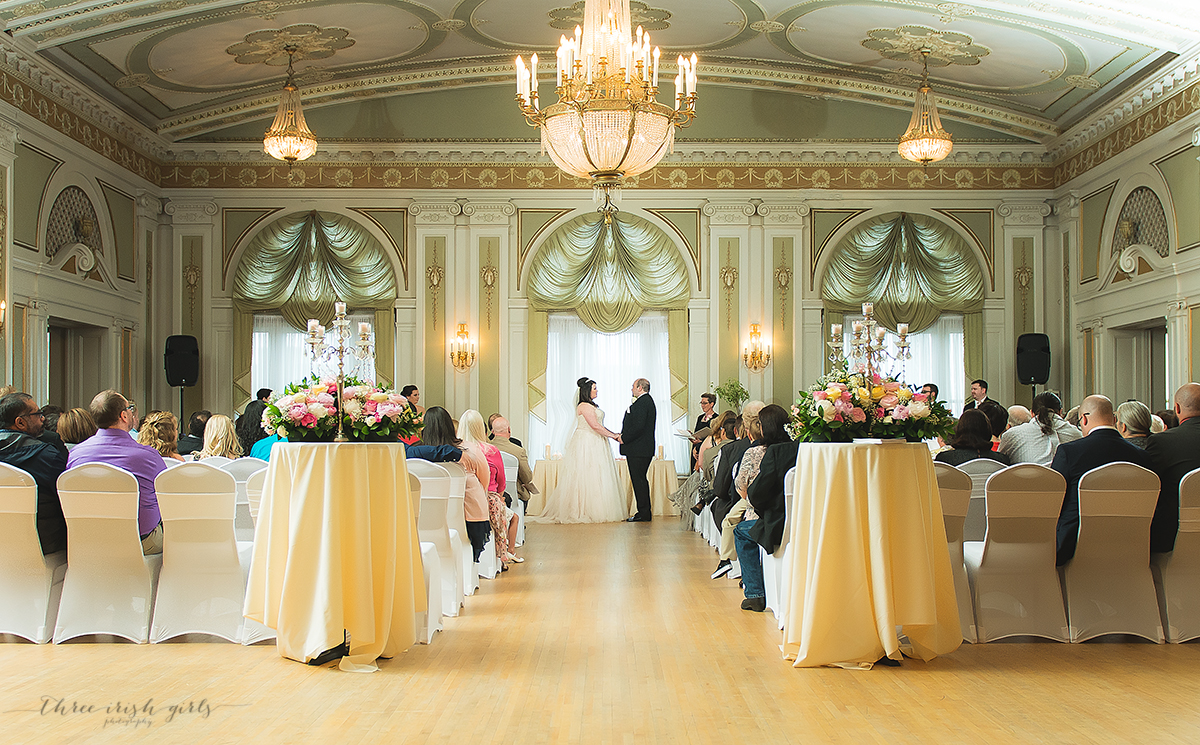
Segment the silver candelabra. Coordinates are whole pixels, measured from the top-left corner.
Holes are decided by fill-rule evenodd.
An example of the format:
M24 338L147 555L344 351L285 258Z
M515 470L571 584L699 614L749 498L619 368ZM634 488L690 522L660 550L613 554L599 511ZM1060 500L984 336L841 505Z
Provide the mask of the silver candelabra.
M346 361L348 357L355 368L375 354L370 323L360 322L356 340L350 329L350 322L346 317L346 303L339 301L335 304L335 317L333 323L333 343L325 341L326 328L316 319L309 319L307 343L310 349L310 358L313 368L320 366L331 366L336 360L337 368L336 382L337 430L335 442L347 442L343 427L343 397Z
M896 379L903 380L905 362L911 358L910 345L907 338L910 324L898 323L894 354L888 350L888 330L875 321L873 303L865 301L862 305L863 320L853 322L853 336L850 342L850 355L846 356L842 324L831 324L830 340L826 343L829 349L829 361L834 364L846 361L849 372L864 373L872 380L876 374L883 376L890 371L897 372Z

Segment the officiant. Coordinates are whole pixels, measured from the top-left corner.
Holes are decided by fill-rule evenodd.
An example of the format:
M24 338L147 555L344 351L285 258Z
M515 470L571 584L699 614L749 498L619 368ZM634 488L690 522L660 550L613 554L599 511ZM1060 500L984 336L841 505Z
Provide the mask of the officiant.
M693 430L695 434L706 428L709 428L716 417L715 406L718 397L712 393L703 393L700 399L700 405L703 412L699 415ZM691 438L690 472L695 470L701 444L708 433Z

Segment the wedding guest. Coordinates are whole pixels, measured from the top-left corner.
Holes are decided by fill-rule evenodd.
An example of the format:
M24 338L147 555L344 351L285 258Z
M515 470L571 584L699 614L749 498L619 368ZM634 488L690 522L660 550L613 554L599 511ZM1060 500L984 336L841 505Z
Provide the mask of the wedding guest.
M280 437L276 434L271 434L255 442L251 449L249 456L265 461L270 461L270 452L275 445L281 442L286 442L289 440Z
M711 428L712 422L717 416L715 409L717 398L715 394L705 392L700 398L701 413L697 420L692 432L698 432L706 427ZM691 451L691 470L696 470L701 447L705 438L693 439Z
M177 418L173 413L164 411L152 411L145 418L137 439L140 444L154 448L165 459L177 460L181 462L185 459L177 452L177 442L178 422Z
M203 449L204 443L204 431L208 421L212 414L207 410L200 410L192 413L189 419L188 428L188 433L179 439L178 450L181 455L188 455Z
M496 420L503 418L500 413L493 413L488 417L487 426L488 437L489 441L494 441L497 436L494 428L494 424ZM507 438L509 442L519 447L524 447L521 441L511 436L511 427Z
M1008 416L1008 412L999 404L993 401L989 400L980 404L975 410L983 412L988 419L992 434L991 440L993 450L997 450L999 446L1001 436L1007 428Z
M490 481L490 469L486 458L479 447L468 447L456 436L453 422L448 412L442 407L434 406L425 411L421 445L436 448L449 445L460 452L458 461L466 473L464 509L467 534L473 549L474 561L478 563L490 533L489 507L486 489Z
M988 383L982 379L977 379L972 381L970 390L971 397L964 406L964 411L977 408L985 402L998 403L988 397Z
M51 404L42 406L40 411L44 419L44 431L57 432L57 425L60 418L64 411L61 407Z
M129 432L130 437L136 440L139 433L138 429L141 419L136 402L126 399L133 418L134 426Z
M211 457L220 456L233 460L243 456L243 450L238 440L233 422L226 415L216 414L211 417L205 427L204 448L195 453L195 460L200 460Z
M934 401L938 399L939 395L939 387L933 383L927 383L922 386L921 392L928 397L930 401Z
M736 430L736 416L732 410L726 410L712 424L712 434L705 438L700 447L697 469L701 471L704 481L712 482L714 474L712 465L721 447L735 438Z
M1044 392L1034 398L1031 421L1008 430L1001 437L999 452L1008 456L1013 463L1032 463L1049 467L1060 444L1078 439L1083 436L1079 429L1071 425L1061 416L1062 404L1057 395L1051 392Z
M262 415L268 405L261 400L257 399L247 404L242 415L237 420L235 426L236 435L243 453L251 453L255 443L269 435L262 427Z
M59 421L59 435L63 440L68 451L94 435L98 429L89 411L81 408L74 408L62 414Z
M801 441L788 441L767 446L760 465L758 475L747 488L747 497L758 519L745 519L734 528L735 544L741 568L744 591L743 609L760 612L765 609L765 588L759 546L769 553L774 553L782 542L786 516L785 478L788 471L795 467Z
M1080 419L1079 406L1075 406L1068 410L1067 414L1064 416L1067 422L1078 429L1080 425Z
M1151 425L1150 430L1151 434L1157 434L1166 430L1166 426L1162 418L1155 414L1151 414Z
M68 469L87 463L98 462L116 466L132 473L138 481L139 495L138 526L144 555L162 554L163 538L161 519L153 481L166 467L160 454L154 449L138 443L128 434L136 421L133 406L116 390L107 390L95 395L88 409L98 429L94 435L71 450L67 464Z
M43 429L37 439L54 447L65 457L69 451L57 430L57 424L64 409L55 405L48 404L40 408L44 423Z
M268 403L273 393L273 390L268 388L260 388L256 394L256 400L265 404Z
M21 392L12 392L0 398L0 461L28 473L36 483L36 526L42 553L47 555L65 550L67 546L67 529L57 490L57 479L66 468L67 456L56 447L39 439L42 430L44 417L31 396Z
M1006 431L1014 427L1028 422L1032 420L1032 414L1029 409L1021 405L1009 406L1008 413L1008 417Z
M1179 524L1179 485L1184 475L1200 467L1200 384L1193 382L1182 385L1175 393L1174 412L1178 422L1176 426L1148 438L1145 451L1160 479L1160 493L1150 530L1151 552L1158 553L1173 551Z
M469 408L461 415L457 433L465 449L477 448L483 455L489 466L487 493L489 516L495 541L497 558L501 561L502 569L507 569L510 562L520 563L524 560L517 557L509 547L515 548L515 543L518 521L515 513L505 505L503 495L506 484L503 462L498 448L487 442L483 417L478 411Z
M980 458L987 458L1009 465L1011 461L1007 455L992 450L992 427L985 413L979 410L969 409L962 413L956 425L955 432L948 443L950 449L938 453L935 457L936 461L956 466Z
M1147 439L1151 433L1153 415L1145 404L1137 401L1126 401L1118 406L1116 410L1116 428L1123 438L1131 444L1145 450Z
M518 498L527 503L531 496L530 487L533 483L533 475L529 463L527 452L516 439L511 436L511 424L502 416L496 413L491 420L490 424L492 431L492 443L502 452L508 453L516 458L518 463L516 494Z
M410 409L417 413L425 413L425 408L419 405L420 392L416 385L405 385L401 390L401 396L407 400Z
M1179 426L1180 420L1175 411L1169 409L1165 409L1154 413L1162 420L1166 429L1172 429Z
M746 451L758 443L754 441L754 433L760 431L756 428L758 415L765 405L762 401L755 400L744 404L742 415L742 438L723 446L721 450L721 461L714 475L714 497L710 509L714 520L720 528L721 538L718 564L710 578L715 579L733 571L732 561L736 555L731 534L726 541L726 520L734 506L743 499L738 492L734 480ZM737 519L729 524L729 530L740 521L740 511Z

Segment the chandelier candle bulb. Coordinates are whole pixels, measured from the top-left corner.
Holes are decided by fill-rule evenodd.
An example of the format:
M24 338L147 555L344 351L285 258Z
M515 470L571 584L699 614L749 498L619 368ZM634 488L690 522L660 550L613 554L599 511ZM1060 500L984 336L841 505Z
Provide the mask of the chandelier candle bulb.
M875 329L875 335L878 340L882 341L885 339L887 331L884 327L880 326Z
M841 338L843 334L843 325L839 323L831 325L831 337L836 340Z
M897 329L898 333L902 338L907 336L909 329L909 324L905 323L899 323Z
M364 337L368 336L371 332L371 325L367 322L359 322L359 333Z
M317 332L319 325L319 321L316 319L308 319L308 331L310 334L314 334Z
M852 327L855 334L856 335L860 334L863 329L863 323L860 321L854 321Z
M530 85L532 93L530 94L536 107L538 84L537 76L538 56L535 52L531 57L530 73Z
M335 315L341 316L345 315L347 306L345 302L339 301L335 303Z
M861 307L862 307L862 312L864 316L869 316L873 315L873 303L869 302L864 302Z

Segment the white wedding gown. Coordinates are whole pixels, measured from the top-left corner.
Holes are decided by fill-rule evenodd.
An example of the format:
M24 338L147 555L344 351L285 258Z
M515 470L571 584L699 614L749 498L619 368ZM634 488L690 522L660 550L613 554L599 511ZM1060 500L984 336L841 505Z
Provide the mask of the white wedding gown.
M575 431L570 435L564 450L557 487L547 495L547 502L538 522L553 523L593 523L622 521L629 515L619 484L615 462L607 439L591 429L583 415L577 415ZM596 408L598 422L603 426L604 412Z

